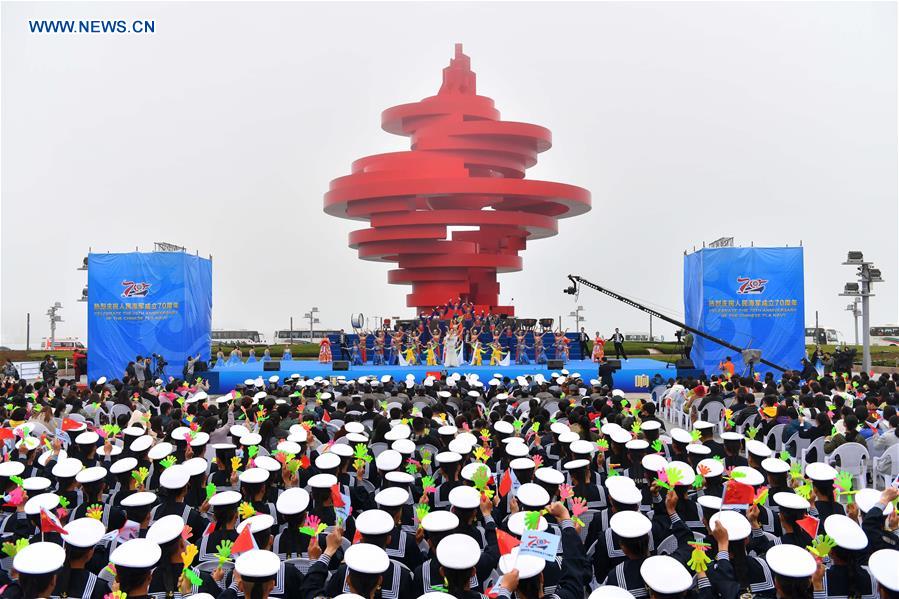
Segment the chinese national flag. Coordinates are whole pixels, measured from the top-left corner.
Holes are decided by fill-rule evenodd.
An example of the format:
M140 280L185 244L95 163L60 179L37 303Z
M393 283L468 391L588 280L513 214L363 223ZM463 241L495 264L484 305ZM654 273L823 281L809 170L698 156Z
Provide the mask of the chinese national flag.
M64 418L61 426L62 430L66 432L74 430L79 428L83 425L81 423L75 420L67 418Z
M722 504L725 505L747 505L753 503L755 496L755 491L753 487L735 480L731 480L727 482Z
M345 503L339 489L339 485L333 485L331 488L331 497L334 507L345 507Z
M811 516L807 516L797 521L797 525L807 532L809 536L813 539L816 537L818 530L819 520Z
M497 529L496 532L498 545L501 555L506 555L510 553L513 548L520 545L520 541L513 536L501 530Z
M498 489L501 497L505 497L511 490L512 485L511 470L507 469L503 475Z
M329 413L326 409L325 411L324 409L322 419L326 423L331 421L331 418Z
M68 533L62 526L56 516L50 513L45 509L41 507L40 518L40 523L41 533L56 532L62 535L67 535Z
M246 525L235 540L231 549L232 554L244 552L257 548L254 537L252 535L249 525Z

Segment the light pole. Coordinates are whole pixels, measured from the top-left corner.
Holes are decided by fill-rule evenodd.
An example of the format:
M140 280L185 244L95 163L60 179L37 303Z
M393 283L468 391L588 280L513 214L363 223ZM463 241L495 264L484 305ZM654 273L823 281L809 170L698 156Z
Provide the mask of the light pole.
M310 332L310 342L314 341L313 340L314 330L314 324L321 323L317 316L320 310L316 307L312 307L309 312L305 313L303 317L309 320Z
M585 318L581 316L581 312L585 310L582 305L578 305L574 311L570 312L568 316L574 318L575 322L575 332L579 332L580 327L580 323L585 321Z
M55 302L48 310L45 314L49 317L50 323L50 331L51 335L50 340L50 350L55 346L56 323L64 321L58 313L62 306L61 302Z
M853 297L860 297L862 309L862 342L863 350L862 367L865 372L870 372L871 368L870 343L870 315L869 298L874 295L871 291L871 283L883 282L880 269L875 268L872 262L864 261L862 251L849 251L847 258L843 265L857 266L858 282L846 283L840 296Z
M854 345L858 347L859 343L858 318L861 312L859 306L862 299L856 296L853 303L846 306L846 310L851 312L854 318Z

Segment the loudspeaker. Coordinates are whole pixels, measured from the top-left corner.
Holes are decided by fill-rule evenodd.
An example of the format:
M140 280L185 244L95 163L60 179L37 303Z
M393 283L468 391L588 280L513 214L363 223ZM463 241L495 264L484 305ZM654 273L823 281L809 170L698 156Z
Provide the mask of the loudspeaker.
M684 358L676 360L675 367L678 369L695 369L695 364L691 359Z
M334 371L345 371L349 370L349 362L341 360L336 360L332 362L332 367Z
M280 361L272 360L263 363L263 371L277 371L281 370Z
M547 368L550 370L560 370L564 368L564 360L551 359L547 361Z

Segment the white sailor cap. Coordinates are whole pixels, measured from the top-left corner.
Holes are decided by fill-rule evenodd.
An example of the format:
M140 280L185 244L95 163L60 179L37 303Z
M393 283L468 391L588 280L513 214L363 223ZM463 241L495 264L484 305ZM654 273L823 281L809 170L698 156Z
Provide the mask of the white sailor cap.
M390 566L390 560L384 549L372 544L364 543L358 543L350 546L346 551L344 556L344 560L349 570L363 574L375 574L379 575L385 572Z
M353 421L345 423L344 428L347 433L351 433L362 434L366 432L365 426L360 422Z
M428 532L445 532L455 530L459 525L459 519L457 515L447 510L437 510L427 513L420 523L422 528Z
M191 404L206 400L208 397L207 393L203 391L200 391L186 398L185 403Z
M41 444L38 438L30 436L26 436L15 443L15 448L20 449L23 445L29 452L35 449Z
M706 456L711 454L711 448L701 443L691 443L686 445L686 450L688 454L699 455Z
M727 441L731 442L738 441L742 441L745 437L740 433L733 431L726 431L721 434L722 441Z
M762 460L761 467L767 472L773 474L780 474L788 472L790 469L790 464L780 458L770 457Z
M147 456L150 460L156 461L165 458L173 452L175 448L171 443L163 441L156 444L148 451Z
M649 444L646 440L640 439L632 439L632 440L625 442L625 449L636 451L640 451L648 449ZM590 445L591 451L595 449L595 445L589 442L585 442ZM574 448L575 443L572 443L572 452L580 453L582 452L576 452Z
M335 443L330 447L329 451L343 458L353 457L354 453L353 448L349 444L343 443Z
M881 491L871 488L864 488L858 490L855 496L855 501L860 511L864 513L868 512L872 507L880 502ZM893 502L888 502L883 513L884 516L888 516L893 513L894 509Z
M738 466L733 468L732 472L732 476L744 484L755 486L762 485L765 481L764 475L756 469L750 466ZM733 476L736 475L743 475L741 476Z
M894 593L899 592L899 568L896 566L899 561L899 551L892 549L881 549L871 554L868 563L868 567L872 575L879 585L889 590Z
M824 530L826 535L830 536L839 547L846 549L855 551L864 549L868 544L868 540L866 534L856 521L842 514L832 514L825 519L824 524ZM898 560L895 565L899 565Z
M234 568L240 575L243 578L251 581L261 579L267 579L275 577L279 572L281 564L281 560L277 555L270 551L258 549L253 549L243 553L236 558Z
M299 488L290 488L284 490L278 497L275 506L277 511L283 515L292 515L300 513L307 509L310 499L309 493L305 489Z
M504 555L500 558L498 566L501 572L505 574L514 569L518 570L520 579L527 579L532 578L540 574L544 569L546 564L545 560L539 557L531 555L519 555L519 550L516 546L509 554Z
M242 496L239 491L228 490L218 492L209 499L209 505L213 507L235 505L242 501Z
M646 454L641 460L641 465L646 470L653 473L663 470L668 466L668 462L662 454Z
M340 465L341 460L339 455L330 451L317 456L314 463L317 468L321 470L330 470L338 468Z
M465 480L472 481L475 473L482 467L487 468L486 465L479 462L471 462L462 467L461 473L461 477Z
M109 456L111 457L116 456L122 453L123 449L121 445L117 444L110 445ZM101 456L107 456L107 451L105 445L97 447L96 453Z
M269 472L262 468L255 467L253 468L249 468L240 474L238 478L241 483L254 484L261 484L266 482L269 478Z
M408 473L403 471L390 471L383 475L386 480L394 483L407 485L414 483L415 477Z
M569 430L569 431L564 432L559 435L559 443L569 444L574 442L580 439L580 436L575 432Z
M513 424L504 420L500 420L493 424L493 430L500 434L505 434L509 435L513 434L515 430Z
M394 441L391 445L392 449L399 452L404 455L408 456L413 454L416 449L415 443L409 439L401 439ZM456 447L456 449L464 449L465 452L470 451L470 446L463 444ZM454 447L452 443L450 447Z
M408 425L400 424L392 427L384 436L385 440L390 441L407 438L411 436L411 429Z
M233 436L240 437L250 433L249 429L243 425L238 424L232 425L229 429L229 434Z
M13 559L12 567L16 572L27 575L36 575L49 574L57 571L64 565L66 558L66 552L61 546L50 542L38 542L29 545L18 551Z
M582 468L589 466L590 461L586 459L575 459L564 463L563 468L567 470L574 470Z
M571 431L568 425L562 422L557 422L550 424L550 431L557 435Z
M516 495L517 500L523 507L538 508L542 508L550 503L550 497L547 491L542 487L534 483L524 483L518 489Z
M455 570L469 570L477 564L481 556L481 547L470 535L456 533L444 537L438 544L436 550L436 557L441 566Z
M616 429L611 432L609 436L612 442L620 444L625 444L629 442L633 437L631 433L623 429Z
M633 484L615 484L606 486L610 497L617 503L628 505L639 505L642 501L642 494L638 488ZM620 476L611 478L626 480L632 480L627 477Z
M143 435L136 438L131 442L130 446L130 450L134 452L142 452L148 450L152 446L153 442L153 438L148 435Z
M93 547L99 543L101 539L106 533L106 528L100 520L89 517L83 517L73 520L64 526L67 534L62 537L66 545L82 548Z
M396 450L388 449L381 452L375 459L375 463L379 471L383 472L386 471L394 470L400 466L402 462L402 455Z
M831 466L825 463L819 462L806 464L805 473L808 478L814 481L831 481L835 479L837 475L837 471Z
M520 457L525 457L529 455L529 449L525 443L521 441L505 443L505 451L508 456L513 458Z
M179 537L184 531L185 522L181 516L176 514L171 514L162 517L154 522L147 531L145 538L159 545L165 544Z
M522 457L520 458L516 458L510 461L510 468L514 470L521 470L532 469L536 467L536 465L533 459L526 457Z
M771 456L773 452L765 443L752 439L746 441L747 451L751 454L761 458L766 458Z
M592 442L585 440L579 439L572 442L569 446L571 453L580 456L592 455L597 449L596 445Z
M588 598L589 599L635 599L634 595L628 591L616 586L604 585L598 587L592 591Z
M104 478L107 474L106 468L99 466L95 466L93 467L86 468L77 473L76 478L77 483L86 484L96 482Z
M358 531L364 535L383 535L388 533L396 527L393 517L386 511L379 509L368 509L356 516L355 524Z
M461 455L455 452L445 451L447 452L441 452L436 455L435 458L438 464L447 464L456 463L461 461Z
M648 588L658 594L673 595L684 592L693 586L693 577L679 561L669 556L661 555L656 555L645 559L640 567L640 575Z
M159 545L148 539L144 538L135 538L127 541L119 545L114 549L109 558L112 563L117 566L140 569L148 569L154 567L158 562L161 556L161 550Z
M240 437L240 444L244 446L254 446L260 444L262 441L261 435L257 433L249 433Z
M715 424L706 421L698 420L693 423L694 430L699 430L701 431L714 428Z
M189 440L189 444L193 447L200 447L208 443L210 437L208 433L200 431L195 433L193 437Z
M407 503L410 497L409 492L405 489L398 487L389 487L376 493L374 497L375 502L380 506L389 507L395 507L403 505Z
M308 482L308 485L313 488L330 488L338 483L337 477L332 474L325 473L321 473L311 476Z
M203 457L195 457L187 460L182 464L185 468L191 477L203 474L208 470L208 462Z
M779 575L792 578L802 578L809 577L817 570L817 563L813 556L805 549L796 545L788 544L782 544L771 547L766 553L765 560L772 571Z
M525 531L525 518L528 511L520 511L510 515L507 520L506 524L510 532L520 537ZM541 532L546 530L548 527L548 523L544 517L541 515L538 521L537 530Z
M457 453L461 455L468 454L473 450L472 445L463 439L453 438L449 443L447 447L449 451Z
M281 441L277 446L277 451L292 455L296 455L302 452L302 448L299 443L292 441ZM233 445L230 447L233 448Z
M173 490L183 489L190 482L190 475L185 467L182 465L175 464L164 470L159 477L159 485L163 488Z
M716 523L720 521L722 525L726 530L730 541L737 541L745 539L751 534L751 525L746 517L742 514L736 511L730 510L719 511L713 515L709 520L710 530L715 527Z
M797 494L792 492L776 492L772 498L775 503L782 508L794 510L807 510L811 507L809 501Z
M565 478L564 474L554 468L546 467L536 468L534 475L535 479L547 484L554 485L558 485L565 482Z
M608 422L604 424L600 427L601 433L606 436L610 436L612 432L618 430L622 430L621 426L614 422Z
M170 436L172 440L179 441L186 441L190 438L191 428L184 426L179 426L171 431Z
M695 472L692 466L685 462L676 460L670 462L666 468L677 468L679 472L680 478L677 483L678 486L688 486L692 485L695 479Z
M277 383L280 379L281 378L277 375L273 375L269 377L268 382L271 383Z
M255 467L261 468L269 472L279 472L281 469L281 463L277 460L269 456L257 456L254 460Z
M8 461L0 463L0 477L20 476L25 470L25 464L17 461ZM41 465L45 465L47 460L52 455L48 452L41 455L39 459L48 456ZM59 459L63 459L61 451Z
M458 486L449 491L448 500L452 506L461 509L473 509L479 507L481 497L479 492L472 487L466 486Z
M701 470L705 470L704 477L714 477L721 476L724 471L724 462L711 458L707 458L700 461L697 465L696 471L698 475Z
M44 491L50 488L52 483L48 478L40 476L36 476L32 477L26 478L23 481L22 486L25 491Z
M110 466L109 470L111 474L121 474L132 470L137 467L138 461L133 457L126 457L115 461Z
M97 379L96 384L99 385L103 385L107 382L107 378L105 376L101 376L101 377Z
M60 496L55 493L49 492L36 495L28 499L24 506L24 512L28 515L36 515L40 513L42 509L49 512L56 508L59 504Z
M656 420L647 420L641 422L641 428L643 431L658 430L661 428L661 423Z
M707 510L717 511L722 508L723 500L722 498L714 495L703 495L696 499L698 504Z
M368 443L369 439L367 435L360 433L350 432L345 435L346 440L351 444L356 444L360 443L364 444Z
M139 491L141 492L136 492L123 499L120 503L123 507L142 507L150 505L156 502L157 496L155 493L147 491Z
M685 430L681 428L675 427L670 430L670 435L673 440L678 443L687 444L691 443L693 439L690 433Z
M146 431L143 427L136 424L131 425L122 430L123 435L127 437L139 437L145 435Z
M652 523L648 518L638 511L624 510L612 515L609 521L610 527L614 533L623 538L638 538L648 534L652 527Z
M274 517L268 514L260 513L243 520L241 523L237 525L236 530L239 533L248 526L250 527L250 532L255 534L255 533L270 529L275 523Z
M74 478L83 468L81 461L76 458L71 458L67 457L58 461L51 470L52 475L58 478Z
M95 432L91 431L86 431L81 433L75 437L75 443L81 445L91 445L96 444L99 439L99 435Z
M251 379L249 378L244 380L244 385L248 387L251 387L255 385L255 383L254 379Z

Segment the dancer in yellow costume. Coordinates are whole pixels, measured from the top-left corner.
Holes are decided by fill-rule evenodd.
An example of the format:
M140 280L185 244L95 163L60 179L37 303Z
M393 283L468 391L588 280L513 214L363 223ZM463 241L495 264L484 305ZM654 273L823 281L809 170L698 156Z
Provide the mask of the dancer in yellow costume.
M410 344L405 351L405 358L408 365L417 365L418 363L417 357L414 344Z
M496 343L491 344L492 351L491 353L490 362L490 366L499 365L504 358L501 344L494 342Z
M481 366L485 349L481 345L479 341L475 341L474 345L472 347L472 355L471 364L475 366Z
M427 345L426 356L426 364L429 366L437 366L435 346L437 346L436 341L432 341Z

